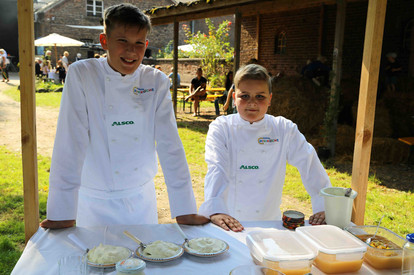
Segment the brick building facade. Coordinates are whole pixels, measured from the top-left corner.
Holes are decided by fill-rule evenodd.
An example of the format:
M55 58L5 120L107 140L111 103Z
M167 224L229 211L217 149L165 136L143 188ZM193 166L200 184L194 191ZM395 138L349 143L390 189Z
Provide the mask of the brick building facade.
M77 53L81 53L83 58L90 58L96 53L104 53L99 48L99 35L102 30L92 29L83 29L70 27L66 25L95 26L99 26L102 14L98 12L94 16L88 10L87 3L103 2L103 10L112 5L121 3L115 0L106 0L102 1L90 0L56 0L41 8L35 12L35 38L39 38L52 33L55 33L88 43L91 46L95 44L97 47L66 47L64 48L58 47L58 56L62 55L63 51L68 51L70 63L74 61ZM149 36L149 50L147 54L155 57L159 50L164 48L173 38L173 24L154 26L152 31ZM185 35L182 29L182 24L187 24L195 32L200 31L203 33L209 32L204 19L187 22L180 22L179 45L185 44ZM156 6L166 6L175 3L171 0L154 0L150 1L140 0L124 0L123 2L134 4L142 10L146 10ZM226 16L212 19L216 26L224 20L233 20L233 16ZM233 41L233 31L230 34L230 41ZM52 63L55 64L53 55ZM41 51L36 54L42 54Z
M266 13L258 16L243 17L242 24L241 55L241 65L256 56L257 50L260 63L266 67L274 75L281 73L287 75L297 75L308 59L316 59L319 54L328 58L328 64L332 64L332 56L335 31L336 5L328 5L318 7L274 13ZM414 75L414 1L400 0L398 1L388 1L383 44L383 57L388 52L396 52L405 70ZM367 10L367 1L347 3L343 51L343 78L359 78L361 69ZM284 53L277 53L278 34L285 32L286 42L286 48ZM257 20L260 20L260 41L258 50L256 45L257 29Z

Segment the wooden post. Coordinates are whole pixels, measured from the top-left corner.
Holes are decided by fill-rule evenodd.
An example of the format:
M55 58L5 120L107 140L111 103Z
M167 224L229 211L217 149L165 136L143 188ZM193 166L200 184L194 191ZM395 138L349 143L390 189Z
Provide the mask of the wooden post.
M336 21L335 36L333 56L332 76L331 83L331 89L330 100L326 117L327 132L328 138L328 145L331 155L331 156L335 156L336 138L337 126L339 103L340 96L341 92L340 90L340 86L342 71L342 60L343 46L344 34L346 11L346 0L337 0L337 8Z
M35 73L34 64L34 31L33 0L18 0L18 24L19 46L20 74L21 112L21 131L22 153L23 174L25 235L26 243L37 230L39 226L39 212L38 189L37 158L35 99L35 84L34 77Z
M179 23L178 21L174 21L174 34L173 53L174 51L173 60L173 102L175 117L177 114L177 88L178 81L177 77L178 73L178 50L179 30Z
M256 17L256 53L255 57L258 61L259 60L260 54L260 26L261 22L260 21L261 17L259 13Z
M234 74L236 73L240 65L240 54L241 34L241 13L238 11L236 11L235 16L235 37L234 56Z
M368 7L363 56L360 85L356 132L353 162L352 177L352 188L359 193L354 202L352 220L356 225L364 225L364 219L369 170L370 158L372 142L376 100L378 84L379 71L385 18L387 1L385 0L369 0Z

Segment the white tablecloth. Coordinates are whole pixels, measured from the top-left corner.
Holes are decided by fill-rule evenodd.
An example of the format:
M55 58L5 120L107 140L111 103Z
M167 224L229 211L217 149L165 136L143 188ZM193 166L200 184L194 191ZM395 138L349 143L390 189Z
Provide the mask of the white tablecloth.
M12 271L12 275L25 274L58 275L58 268L57 263L60 258L71 255L82 255L83 251L68 239L68 234L73 233L79 238L90 248L101 244L120 245L135 250L138 245L123 234L123 230L128 230L146 243L157 240L162 240L177 243L183 243L183 239L173 224L161 224L159 225L149 225L94 227L84 228L78 227L56 230L45 230L40 228L28 243L21 257ZM203 275L220 274L227 275L235 266L253 263L249 250L245 244L246 233L263 228L272 228L283 229L281 220L272 222L242 222L245 228L244 232L227 232L211 224L200 226L180 226L190 239L198 237L213 237L225 240L230 246L228 253L212 258L200 258L185 254L179 259L165 263L152 263L148 262L145 271L145 275L155 275L192 274ZM361 270L351 275L362 274L377 274L382 275L401 274L400 270L379 271L372 268L368 265L363 264ZM99 272L95 269L89 274L116 274L115 270L107 270ZM312 266L312 275L325 274Z

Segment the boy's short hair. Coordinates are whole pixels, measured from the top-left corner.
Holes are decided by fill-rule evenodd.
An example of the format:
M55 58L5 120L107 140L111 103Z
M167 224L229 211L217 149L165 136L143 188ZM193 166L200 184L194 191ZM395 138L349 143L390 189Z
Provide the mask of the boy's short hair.
M123 4L114 5L107 8L104 13L103 23L105 32L108 36L115 25L136 26L140 29L146 29L148 34L151 30L151 25L150 18L146 15L137 7L133 5L125 3L121 3Z
M240 83L241 82L247 80L260 80L265 81L268 85L269 89L269 93L271 93L271 88L270 77L268 71L263 66L256 64L250 64L241 67L238 69L234 78L234 84L237 89Z

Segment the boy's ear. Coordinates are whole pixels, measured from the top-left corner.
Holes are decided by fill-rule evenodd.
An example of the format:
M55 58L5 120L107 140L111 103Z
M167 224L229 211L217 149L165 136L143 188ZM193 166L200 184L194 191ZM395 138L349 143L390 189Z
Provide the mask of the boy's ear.
M103 49L106 50L108 49L107 44L107 35L105 33L101 33L99 37L100 42Z
M271 106L272 94L273 93L270 93L270 97L269 106Z

